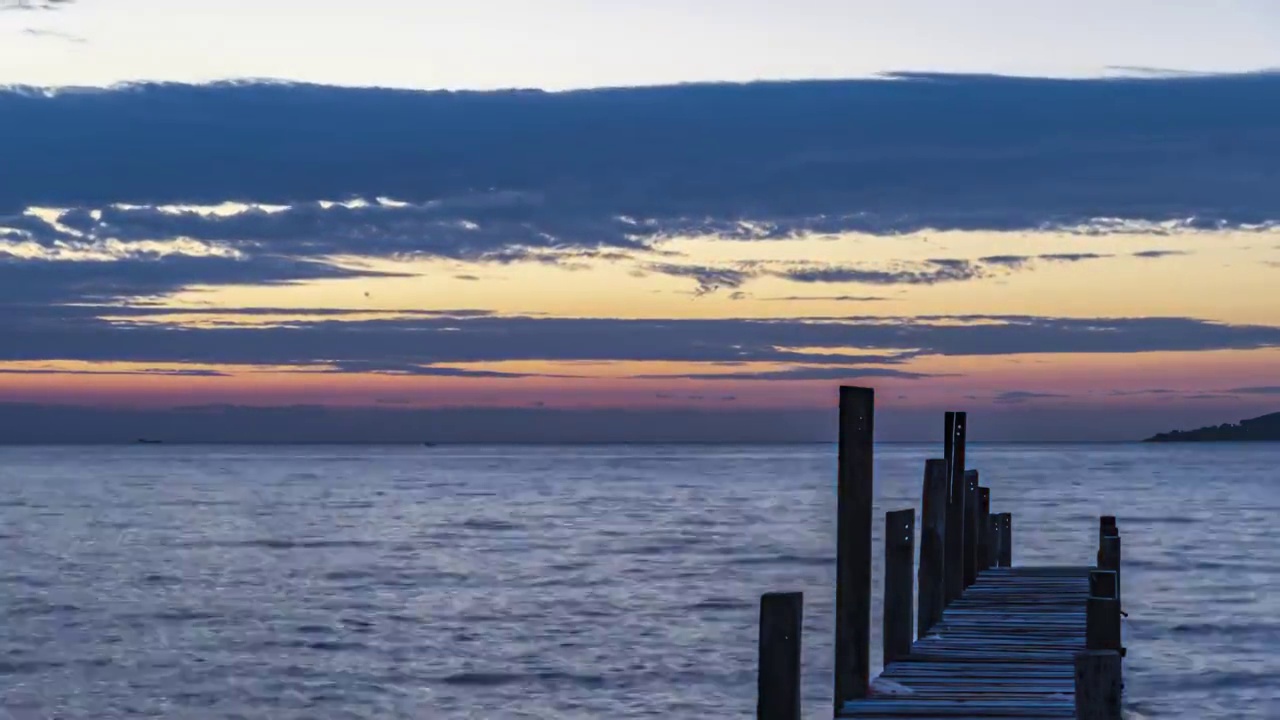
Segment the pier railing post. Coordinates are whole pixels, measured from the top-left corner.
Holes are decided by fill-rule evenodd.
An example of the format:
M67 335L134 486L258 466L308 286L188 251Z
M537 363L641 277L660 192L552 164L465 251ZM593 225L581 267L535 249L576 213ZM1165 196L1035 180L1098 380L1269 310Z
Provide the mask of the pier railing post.
M1076 717L1080 720L1120 720L1122 693L1122 662L1119 652L1104 650L1086 650L1075 655L1075 693Z
M1111 570L1092 570L1089 576L1089 595L1086 608L1086 650L1110 650L1121 652L1121 616L1118 595L1117 574Z
M1097 569L1114 571L1116 575L1116 593L1117 601L1122 602L1121 553L1121 540L1114 516L1103 516L1100 525L1100 533Z
M945 598L948 605L962 594L965 586L964 577L965 484L964 480L965 448L967 417L965 412L954 412L952 416L950 443L951 447L951 463L948 471L949 479L949 498L945 532L946 544L944 569L946 578Z
M918 580L919 590L917 621L917 634L919 638L925 637L933 626L941 620L946 604L944 585L945 581L945 534L948 490L947 481L947 468L945 460L932 459L927 461L924 474L920 539L920 556Z
M994 568L1000 566L1001 537L1000 526L1000 513L991 513L988 519L988 567Z
M1012 524L1012 513L1000 513L1000 566L1004 568L1012 567L1013 547Z
M799 592L769 593L762 596L760 608L757 713L757 720L801 720L801 642L803 619L803 594Z
M871 601L874 393L873 389L843 386L840 390L838 472L837 565L835 667L833 700L837 713L846 702L867 697L870 678L869 662Z
M886 512L884 537L885 549L884 558L885 568L882 645L884 666L910 654L913 637L913 610L914 580L913 576L915 537L915 509Z
M989 569L992 565L990 558L991 535L990 530L990 488L979 486L978 491L978 556L978 571L981 572Z
M964 558L964 587L968 588L976 582L978 570L979 501L979 474L977 470L965 470L964 475L965 509L964 518L964 542L963 546Z

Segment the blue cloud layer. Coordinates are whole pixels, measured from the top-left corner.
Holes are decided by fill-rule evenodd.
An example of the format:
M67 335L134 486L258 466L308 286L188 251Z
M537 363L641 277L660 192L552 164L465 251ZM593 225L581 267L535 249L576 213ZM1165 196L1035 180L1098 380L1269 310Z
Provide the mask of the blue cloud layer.
M0 123L5 171L23 182L0 185L0 210L16 211L32 205L80 207L114 203L215 203L227 200L288 203L352 196L428 201L506 191L531 200L515 217L572 228L612 222L619 215L694 226L749 218L814 229L849 227L888 232L928 227L1029 228L1109 217L1160 219L1195 217L1206 223L1256 223L1280 218L1273 185L1280 161L1280 75L1064 80L916 74L885 80L708 85L550 93L531 91L476 93L351 89L289 84L141 85L114 91L0 92Z

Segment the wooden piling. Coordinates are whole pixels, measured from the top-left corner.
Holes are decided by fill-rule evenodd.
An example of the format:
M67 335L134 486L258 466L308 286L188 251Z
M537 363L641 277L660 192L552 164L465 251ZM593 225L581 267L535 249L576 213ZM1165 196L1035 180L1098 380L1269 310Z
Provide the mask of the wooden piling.
M913 619L912 612L914 594L913 573L915 541L915 509L886 512L884 542L885 546L884 561L885 570L882 643L883 647L883 663L886 667L895 660L910 654L913 638Z
M978 491L978 540L977 559L979 572L987 570L991 567L990 554L990 488L979 486Z
M1092 570L1089 575L1089 594L1086 607L1086 650L1110 650L1120 652L1122 648L1121 639L1121 617L1117 589L1117 575L1113 570Z
M920 556L918 580L919 590L917 621L917 636L922 639L941 619L946 605L945 592L945 533L948 491L947 480L947 468L945 460L932 459L927 461L924 474L920 539Z
M948 470L949 480L949 496L945 532L946 545L944 570L946 578L945 599L948 605L960 596L965 588L964 562L965 486L964 480L965 444L967 418L965 412L954 412L953 417L951 439L951 462Z
M1121 546L1121 540L1114 516L1103 516L1100 525L1100 533L1097 568L1103 570L1110 570L1116 572L1116 599L1122 603Z
M1000 528L1000 513L989 514L987 531L988 543L988 558L987 560L988 568L996 568L1000 567L1000 541L1001 537Z
M1108 535L1118 534L1117 522L1115 516L1101 516L1099 526L1099 542L1104 537Z
M801 720L801 644L803 617L803 594L799 592L769 593L762 596L760 608L757 713L757 720Z
M869 650L871 598L874 401L874 391L869 388L842 386L840 392L838 468L838 501L835 670L833 700L837 710L847 701L866 698L869 687Z
M1000 531L1000 567L1007 568L1013 566L1012 560L1013 554L1012 549L1013 545L1012 528L1012 513L1000 513L1001 520Z
M1075 657L1074 687L1075 693L1076 718L1080 720L1117 720L1121 719L1122 681L1122 663L1119 653L1114 651L1089 650L1078 653Z
M964 475L965 510L964 521L964 587L968 588L976 581L978 572L978 541L979 529L978 525L979 513L979 475L977 470L965 470Z

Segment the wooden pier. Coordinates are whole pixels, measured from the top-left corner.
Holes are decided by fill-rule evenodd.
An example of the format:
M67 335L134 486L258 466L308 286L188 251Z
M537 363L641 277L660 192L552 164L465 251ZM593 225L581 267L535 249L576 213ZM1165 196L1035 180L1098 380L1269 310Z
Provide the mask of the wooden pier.
M965 467L966 413L949 411L945 417L943 458L926 461L923 480L918 573L915 568L916 522L914 509L891 511L884 517L883 673L873 681L869 674L871 592L874 393L868 388L841 387L840 402L836 634L833 717L872 720L986 718L1120 718L1124 649L1121 645L1120 536L1114 516L1099 518L1097 558L1079 558L1080 564L1055 567L1014 567L1012 514L991 512L1000 495L981 483L978 471ZM771 593L762 599L758 716L759 720L800 720L800 622L803 598L800 593Z

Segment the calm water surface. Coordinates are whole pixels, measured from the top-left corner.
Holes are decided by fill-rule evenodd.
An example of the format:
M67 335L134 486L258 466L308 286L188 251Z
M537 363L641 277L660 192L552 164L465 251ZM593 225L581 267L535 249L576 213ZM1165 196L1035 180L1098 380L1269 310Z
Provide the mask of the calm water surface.
M116 448L0 448L0 718L516 718L749 717L753 714L758 596L769 589L806 592L806 716L829 717L835 497L834 447L199 448L144 446ZM1280 446L970 446L970 463L993 489L993 510L1014 512L1015 563L1085 564L1093 555L1099 514L1118 514L1124 537L1128 700L1133 717L1280 718ZM934 446L887 445L877 448L877 512L918 505L923 461L940 450Z

